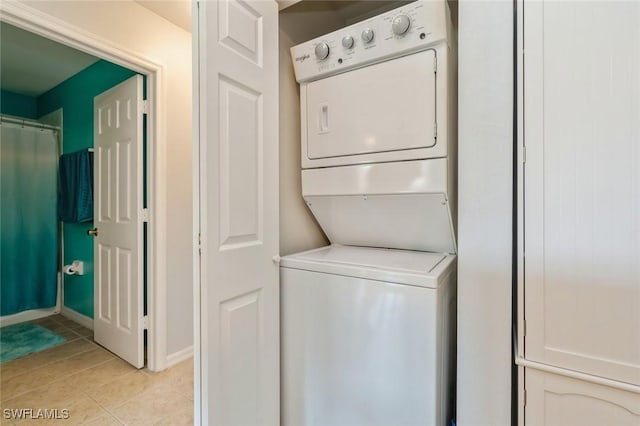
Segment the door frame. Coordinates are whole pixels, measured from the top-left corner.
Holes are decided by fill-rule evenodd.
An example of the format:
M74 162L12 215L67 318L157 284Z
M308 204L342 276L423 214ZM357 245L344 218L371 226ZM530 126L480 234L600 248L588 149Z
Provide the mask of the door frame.
M515 146L516 162L516 188L517 196L514 201L516 212L516 234L517 245L513 248L516 252L517 266L515 279L516 305L517 316L511 320L516 324L516 335L514 352L517 369L516 395L512 395L512 403L516 404L516 420L518 426L525 426L526 394L525 369L525 343L524 276L525 266L524 243L524 177L525 159L524 118L524 18L525 0L517 0L514 5L515 9L515 65L516 101L515 107L517 111L515 126L516 134Z
M201 179L200 154L201 130L200 115L202 113L200 92L207 87L201 87L200 73L205 71L204 67L199 60L200 50L200 33L206 30L200 26L200 6L198 0L192 0L192 11L191 15L192 31L192 121L193 130L192 139L193 146L192 159L193 168L192 172L193 216L193 232L192 237L194 253L192 266L193 270L193 307L194 331L193 354L194 386L194 425L202 425L203 414L202 410L204 405L202 401L202 378L204 374L208 374L207 365L202 363L202 347L207 343L203 341L203 326L201 322L201 301L206 299L206 286L202 285L201 263L202 243L201 233L202 229L200 210L202 206L201 199Z
M116 44L80 29L62 20L56 19L17 1L5 0L0 9L0 21L7 23L70 47L130 69L147 77L147 98L149 107L147 118L147 176L149 223L148 227L147 286L148 327L147 332L147 367L152 371L160 371L167 367L167 279L165 267L166 261L166 159L166 132L164 128L166 113L166 90L164 66L121 45Z

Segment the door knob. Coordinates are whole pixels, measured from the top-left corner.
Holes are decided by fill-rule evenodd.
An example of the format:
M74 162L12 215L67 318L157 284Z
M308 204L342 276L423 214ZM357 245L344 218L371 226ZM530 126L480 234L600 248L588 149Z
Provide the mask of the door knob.
M87 234L91 236L97 237L98 235L98 228L94 228L87 231Z

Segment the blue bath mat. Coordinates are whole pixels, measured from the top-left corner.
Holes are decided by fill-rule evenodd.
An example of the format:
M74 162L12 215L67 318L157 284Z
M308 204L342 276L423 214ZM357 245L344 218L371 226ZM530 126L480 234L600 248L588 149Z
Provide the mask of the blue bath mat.
M2 363L33 353L59 345L65 342L65 338L43 327L30 323L20 323L13 325L7 326L0 328L0 363Z

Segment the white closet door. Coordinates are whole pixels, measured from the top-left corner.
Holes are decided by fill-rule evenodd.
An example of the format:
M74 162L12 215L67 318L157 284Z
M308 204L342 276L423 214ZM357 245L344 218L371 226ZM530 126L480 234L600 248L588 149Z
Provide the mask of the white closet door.
M279 425L279 268L273 259L279 252L278 178L278 8L275 1L220 0L197 2L198 20L194 39L196 43L197 84L195 96L198 101L199 136L200 226L202 245L200 270L201 278L200 309L201 423L213 425Z
M640 386L640 2L554 2L524 1L524 40L525 44L524 99L526 160L525 167L525 314L526 322L525 355L528 359Z

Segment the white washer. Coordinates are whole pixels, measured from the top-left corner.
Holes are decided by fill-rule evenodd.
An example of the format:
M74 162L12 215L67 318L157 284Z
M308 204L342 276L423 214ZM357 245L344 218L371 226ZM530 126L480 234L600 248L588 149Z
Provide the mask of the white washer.
M452 418L455 357L455 256L451 255L388 249L336 246L331 246L283 258L281 263L282 365L282 425L336 426L443 425Z

